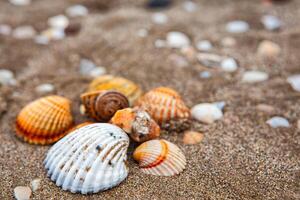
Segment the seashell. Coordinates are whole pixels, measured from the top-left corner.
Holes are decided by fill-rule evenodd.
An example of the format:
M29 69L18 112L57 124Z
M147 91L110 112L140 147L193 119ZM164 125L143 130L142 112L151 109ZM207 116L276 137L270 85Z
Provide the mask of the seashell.
M95 122L86 121L88 122L84 122L76 125L69 130L68 133L72 132L77 129L78 129L87 125L93 124Z
M203 134L198 132L192 131L187 131L184 133L183 142L185 144L195 144L199 143L203 140L204 136Z
M136 106L140 107L148 111L148 112L157 123L161 124L164 122L170 121L172 119L189 118L190 116L190 112L189 110L177 92L169 88L165 87L159 87L150 91L138 100Z
M174 144L165 140L151 140L141 144L141 145L137 147L133 154L133 158L138 161L142 172L149 174L161 176L170 176L178 174L184 170L186 165L186 159L182 151Z
M128 99L130 103L130 105L133 105L136 100L142 95L142 91L138 85L127 79L120 77L116 77L109 75L104 75L94 79L90 84L87 91L109 90L115 90L125 95Z
M138 108L128 108L117 111L111 120L111 123L116 125L123 129L126 133L127 132L132 139L137 142L142 142L153 139L159 137L160 133L160 128L157 124L150 116L145 110Z
M30 103L21 110L17 117L16 122L16 132L17 136L21 138L27 142L34 144L50 144L55 142L67 134L68 130L72 127L73 121L70 105L71 101L63 97L52 95L54 96L49 96L38 99Z
M129 103L127 98L122 93L115 91L109 90L111 91L103 90L101 91L88 92L81 95L81 101L82 99L84 113L98 121L102 121L106 122L110 120L111 118L115 113L117 111L121 109L129 107Z
M80 193L84 194L93 193L109 189L118 185L128 176L128 169L126 165L127 154L127 150L129 143L129 138L123 130L114 125L103 123L94 123L75 130L55 144L48 152L44 162L47 174L56 184L58 186L73 193Z

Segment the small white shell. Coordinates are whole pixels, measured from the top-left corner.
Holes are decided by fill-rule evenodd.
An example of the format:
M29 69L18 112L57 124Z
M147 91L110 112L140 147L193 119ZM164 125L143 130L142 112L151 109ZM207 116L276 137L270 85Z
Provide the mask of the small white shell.
M94 123L75 130L55 144L48 152L44 162L50 178L53 181L64 190L67 190L77 194L79 192L83 194L94 193L109 189L121 183L128 176L128 169L125 163L127 156L126 154L129 143L129 139L126 133L118 127L114 125L103 123Z

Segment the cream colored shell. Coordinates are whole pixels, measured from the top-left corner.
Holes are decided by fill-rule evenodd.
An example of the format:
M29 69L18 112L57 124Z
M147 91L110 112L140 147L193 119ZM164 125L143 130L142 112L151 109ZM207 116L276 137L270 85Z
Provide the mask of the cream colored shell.
M67 190L73 193L80 193L84 194L91 193L96 193L100 191L106 190L116 186L122 182L128 176L128 169L125 163L127 158L126 154L129 143L129 139L126 133L118 127L114 125L103 123L94 123L75 130L55 144L48 152L44 163L48 173L47 174L56 185L62 187L63 190Z

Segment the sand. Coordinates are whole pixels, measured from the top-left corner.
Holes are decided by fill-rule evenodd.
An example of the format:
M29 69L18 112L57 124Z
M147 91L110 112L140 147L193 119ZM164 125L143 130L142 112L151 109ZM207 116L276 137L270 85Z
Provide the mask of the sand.
M14 87L0 87L0 113L1 117L0 134L0 199L12 199L15 186L29 186L31 180L38 178L42 179L41 188L33 194L32 199L193 199L300 199L300 132L297 128L297 121L300 117L300 95L291 88L285 79L292 74L299 73L300 22L300 2L296 0L270 7L262 6L261 1L235 0L237 1L197 1L200 9L195 13L185 13L179 0L164 12L169 16L169 22L165 25L156 25L151 22L151 11L145 9L142 1L107 1L98 4L96 0L86 3L82 0L51 0L47 1L35 1L28 7L15 7L4 1L0 1L0 22L14 26L30 24L40 31L46 27L47 17L63 13L65 8L75 3L82 3L89 8L90 14L86 17L71 20L81 23L82 28L79 34L46 46L38 45L30 40L19 41L10 37L0 36L0 68L10 69L14 72L19 83ZM81 58L87 58L92 60L98 65L106 66L108 73L123 76L136 82L146 91L157 86L169 86L175 89L182 95L188 106L203 102L226 101L223 120L207 125L192 121L192 129L204 133L204 140L198 145L183 145L183 132L165 132L161 137L176 143L184 152L188 162L186 170L178 176L170 177L157 177L141 173L131 156L134 147L133 143L128 151L130 172L128 177L120 186L105 192L87 196L63 191L47 178L43 163L45 155L50 146L42 146L30 145L19 140L14 133L14 120L19 110L29 102L41 96L34 91L35 87L43 83L51 83L55 85L55 93L72 99L74 116L77 123L87 120L79 114L79 96L86 88L91 79L80 75L78 66ZM178 67L171 57L177 55L184 56L180 51L167 48L157 49L154 45L155 39L164 39L167 31L183 31L195 42L199 39L210 39L214 45L213 52L222 55L230 55L238 60L240 66L236 73L225 73L218 70L209 69L213 74L212 78L206 80L199 78L199 73L207 69L199 64L195 59L190 59L187 67ZM275 115L286 117L292 123L290 128L271 128L264 122L274 115L255 111L257 105L262 103L272 105L275 109ZM256 49L260 41L265 39L272 40L280 45L282 49L281 55L274 59L264 59L256 56ZM261 16L266 13L276 14L284 21L283 29L278 32L267 32L259 22ZM268 81L255 84L242 84L241 79L243 72L252 69L257 69L267 72L270 76ZM252 30L244 34L233 35L225 32L224 27L227 21L238 19L249 21ZM236 47L224 48L220 41L227 36L233 36L237 41ZM136 34L141 27L149 30L149 35L143 39Z

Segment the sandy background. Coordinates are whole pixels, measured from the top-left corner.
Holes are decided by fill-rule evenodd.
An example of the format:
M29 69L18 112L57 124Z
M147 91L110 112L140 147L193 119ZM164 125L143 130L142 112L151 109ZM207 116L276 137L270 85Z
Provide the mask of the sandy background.
M144 1L108 1L52 0L35 1L28 7L16 7L4 0L0 2L0 22L9 24L14 27L26 24L32 25L39 31L46 28L47 19L52 16L63 13L67 7L76 3L81 3L89 8L90 13L87 17L75 19L83 27L78 35L45 46L36 44L31 40L17 40L11 37L0 36L0 67L12 70L15 74L19 84L15 87L0 87L0 199L13 199L13 188L20 185L29 185L34 178L42 178L41 188L33 194L32 199L192 199L300 199L300 132L297 128L297 121L300 117L300 94L294 91L286 81L287 76L300 72L300 1L294 0L286 4L264 7L259 0L223 0L197 1L200 9L195 13L187 13L182 7L181 1L177 1L163 12L169 16L169 22L165 25L156 25L151 22L152 11L144 9ZM56 88L55 94L66 96L74 101L73 110L77 123L86 120L78 114L79 96L85 89L91 79L80 75L78 66L81 58L87 58L92 60L98 65L106 66L108 73L126 77L141 85L145 91L157 86L169 86L178 90L189 106L202 102L226 101L225 114L223 120L210 125L193 122L194 129L204 133L204 140L198 145L184 145L182 141L182 133L167 132L161 136L175 143L185 152L188 162L186 170L178 176L168 178L145 175L139 171L136 164L129 155L130 175L120 186L108 191L88 196L84 196L63 191L47 178L42 162L49 146L37 146L26 144L15 137L13 127L15 117L20 109L29 102L40 96L33 89L41 83L53 83ZM155 39L164 39L168 31L181 31L187 34L194 43L199 39L210 39L215 46L213 53L232 56L239 61L240 68L235 73L230 74L215 70L211 70L213 77L205 80L198 77L200 72L206 69L195 60L189 60L189 66L182 68L176 66L172 60L172 54L182 55L180 51L167 48L157 49L154 45ZM271 128L264 122L273 115L257 112L255 106L261 102L274 106L276 110L274 114L286 117L291 123L291 128ZM274 60L266 60L256 56L257 45L264 39L272 40L281 46L282 54ZM258 69L269 73L269 80L259 84L241 84L242 72L250 69ZM266 31L259 21L261 16L267 12L279 16L284 23L282 30L274 33ZM251 31L241 35L232 35L225 32L224 27L227 22L236 19L246 20L251 26ZM233 36L237 41L237 46L225 49L219 42L226 36ZM144 38L137 36L137 31L142 28L149 29L149 35ZM131 155L133 147L128 151Z

